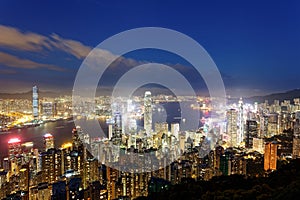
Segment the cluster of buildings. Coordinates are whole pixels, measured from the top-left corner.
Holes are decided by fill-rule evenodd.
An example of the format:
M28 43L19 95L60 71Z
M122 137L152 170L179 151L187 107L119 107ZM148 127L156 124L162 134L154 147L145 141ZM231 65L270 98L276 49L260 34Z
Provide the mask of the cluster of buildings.
M275 100L271 105L267 102L250 104L244 103L241 98L236 104L228 105L216 119L204 118L199 119L202 124L197 130L181 130L182 118L180 123L154 122L153 117L153 104L167 100L162 96L157 96L154 101L150 91L146 91L142 98L119 100L115 100L105 97L96 98L96 108L92 102L83 102L78 110L82 113L87 113L83 117L105 116L107 124L107 131L105 137L92 137L79 127L74 128L72 132L72 142L65 144L58 148L54 143L54 137L50 134L44 134L44 149L34 149L32 143L23 143L17 138L12 138L8 143L8 156L3 159L0 172L0 200L7 197L25 199L131 199L167 189L172 184L181 183L190 179L199 180L210 180L216 176L226 176L236 174L255 177L266 176L272 171L277 169L279 163L283 163L300 156L300 100L295 98L293 103L286 101L280 102ZM41 104L45 114L50 111L54 104L47 102L40 103L38 96L38 89L34 87L31 110L33 118L40 119ZM209 99L204 101L198 101L199 105L191 107L205 112L210 111ZM142 127L137 126L136 119L143 119ZM176 101L186 101L184 97L179 97ZM175 98L170 96L169 101L176 102ZM68 103L64 102L68 109L73 109ZM133 106L137 101L139 105ZM60 104L55 104L58 109Z
M72 98L69 96L60 97L56 98L40 98L38 87L34 86L32 89L32 100L24 98L16 99L0 99L0 131L7 131L11 129L18 128L22 128L22 127L36 124L37 125L44 122L56 120L64 118L68 118L72 117Z

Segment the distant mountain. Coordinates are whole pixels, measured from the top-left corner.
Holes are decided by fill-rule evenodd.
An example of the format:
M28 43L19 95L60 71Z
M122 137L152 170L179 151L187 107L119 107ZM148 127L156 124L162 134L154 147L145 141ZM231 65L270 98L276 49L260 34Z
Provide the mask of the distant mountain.
M244 97L244 102L251 103L257 102L259 103L263 103L266 99L270 103L274 102L274 100L278 100L281 101L286 100L290 100L292 103L294 98L300 98L300 89L295 89L286 92L278 93L271 94L263 96L256 96L245 98ZM17 93L0 93L0 99L32 99L32 91L27 91L29 92ZM58 97L62 95L71 95L71 92L68 92L68 94L64 94L48 91L39 91L39 97L41 98L48 97L53 98ZM172 95L171 91L163 87L157 87L155 88L151 88L153 95L161 94ZM101 90L97 90L97 96L107 95L111 95L112 93L112 89L104 88L99 89ZM149 90L149 88L145 87L141 87L135 91L134 95L142 96L144 94L145 90ZM238 102L239 98L229 98L228 103ZM201 96L210 96L204 91L201 92L196 92L201 94Z
M28 100L32 99L32 91L27 91L29 92L19 93L0 93L0 99L30 99ZM56 92L44 91L39 91L39 98L45 98L43 97L53 98L58 97L62 94L54 93Z
M245 98L245 102L251 103L256 102L261 103L265 101L266 100L268 100L269 103L273 103L275 99L276 100L282 101L285 100L290 100L292 104L294 98L300 98L300 89L293 89L295 90L286 91L288 92L278 93L271 94L264 96L256 96L248 98Z

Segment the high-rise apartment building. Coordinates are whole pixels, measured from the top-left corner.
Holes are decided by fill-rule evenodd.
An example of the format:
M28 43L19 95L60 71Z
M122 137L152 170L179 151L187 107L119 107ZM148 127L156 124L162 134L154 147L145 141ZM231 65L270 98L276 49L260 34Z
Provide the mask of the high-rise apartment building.
M276 170L277 168L277 150L278 144L277 144L273 142L268 142L270 143L265 144L264 161L264 170Z
M293 150L292 152L293 158L299 158L300 156L300 124L299 119L297 119L294 126L293 139Z

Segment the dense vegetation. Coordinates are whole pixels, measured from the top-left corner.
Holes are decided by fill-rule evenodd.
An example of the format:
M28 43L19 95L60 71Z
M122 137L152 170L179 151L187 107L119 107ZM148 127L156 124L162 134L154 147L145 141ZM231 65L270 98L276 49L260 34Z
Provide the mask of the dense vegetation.
M252 178L248 178L238 175L215 177L209 181L195 181L192 179L187 179L180 184L171 186L167 190L160 192L152 193L147 197L140 197L139 200L146 199L164 200L168 199L173 200L180 199L193 200L200 199L207 200L230 199L241 199L245 200L249 199L272 199L276 200L283 199L288 200L297 199L300 195L300 158L292 161L289 164L283 165L276 171L270 173L268 177Z

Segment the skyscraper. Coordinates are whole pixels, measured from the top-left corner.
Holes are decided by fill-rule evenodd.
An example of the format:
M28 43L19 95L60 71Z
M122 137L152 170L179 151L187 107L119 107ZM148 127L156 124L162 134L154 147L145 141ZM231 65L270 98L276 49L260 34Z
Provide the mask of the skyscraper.
M10 168L11 172L16 173L18 172L18 168L20 163L20 156L22 152L21 145L21 140L18 138L13 138L8 141L8 152L9 156Z
M297 119L294 126L293 141L293 150L292 152L293 158L299 158L300 156L300 126L299 119Z
M161 132L167 134L168 132L168 123L167 122L159 123L157 123L159 122L155 123L155 132L157 133Z
M44 135L44 140L45 150L46 152L49 148L50 149L54 148L54 139L53 135L52 135L49 133L48 133Z
M21 140L18 138L13 138L9 140L8 143L8 149L9 159L12 160L16 158L20 153L21 155Z
M144 100L144 128L147 134L150 134L152 131L152 102L151 93L150 91L146 91L145 93Z
M32 110L33 117L34 119L38 119L39 115L39 106L38 91L38 87L36 86L33 87L32 100L32 104L33 112Z
M258 136L258 126L256 121L252 120L247 120L246 123L246 130L245 147L248 148L253 148L253 138L257 138Z
M276 170L277 168L277 149L278 145L275 143L271 142L266 144L265 144L264 161L264 170Z
M235 109L231 109L227 111L227 133L229 137L228 146L237 146L237 133L238 129L237 122L238 119L237 112Z
M179 135L180 127L179 123L172 123L171 126L171 134L177 138L175 139L179 139Z
M237 140L237 144L239 145L243 142L244 138L244 118L243 114L244 116L243 109L243 102L242 98L240 98L239 103L238 118L238 127Z

